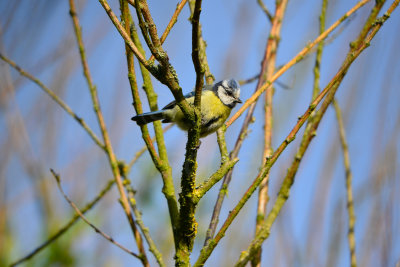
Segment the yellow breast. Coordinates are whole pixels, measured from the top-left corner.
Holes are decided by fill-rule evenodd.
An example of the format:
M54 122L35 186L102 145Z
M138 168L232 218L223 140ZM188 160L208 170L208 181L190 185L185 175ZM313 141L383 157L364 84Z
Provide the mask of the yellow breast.
M220 127L221 127L228 117L229 117L231 110L228 106L224 105L216 95L211 91L204 91L202 95L201 104L201 109L202 119L200 136L203 137L208 135L216 131ZM190 125L184 116L177 104L174 108L174 112L175 116L171 120L175 122L180 128L187 131L189 129ZM186 99L190 103L188 104L193 104L194 100L194 96Z

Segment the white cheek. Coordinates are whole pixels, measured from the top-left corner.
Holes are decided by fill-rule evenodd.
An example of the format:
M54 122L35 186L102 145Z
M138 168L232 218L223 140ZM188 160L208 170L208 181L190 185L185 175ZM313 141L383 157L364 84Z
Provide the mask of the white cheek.
M222 99L223 94L224 96L224 91L223 87L219 86L217 92L218 97L221 99Z
M229 105L233 103L233 101L232 97L228 96L225 91L226 90L221 87L219 87L218 90L218 97L220 98L221 102L225 104L225 105Z
M225 94L222 94L220 97L221 101L226 105L229 105L233 103L233 101L232 97L229 96Z

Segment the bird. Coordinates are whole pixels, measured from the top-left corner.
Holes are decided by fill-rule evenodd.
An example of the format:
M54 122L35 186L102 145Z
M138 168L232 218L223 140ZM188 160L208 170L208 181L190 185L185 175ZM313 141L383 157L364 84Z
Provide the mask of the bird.
M239 83L234 79L226 79L210 85L204 85L201 96L201 115L200 138L204 137L218 130L222 126L229 116L231 111L236 105L238 103L242 103L240 96L240 90ZM163 123L175 123L180 128L187 132L191 125L191 123L185 116L174 100L161 110L140 114L131 118L134 121L140 126L144 125L161 119ZM195 93L194 91L184 96L187 102L193 106Z

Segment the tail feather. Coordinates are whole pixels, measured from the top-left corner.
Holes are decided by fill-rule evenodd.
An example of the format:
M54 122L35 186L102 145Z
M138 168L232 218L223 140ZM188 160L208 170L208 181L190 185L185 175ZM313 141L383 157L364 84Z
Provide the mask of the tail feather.
M161 110L157 111L140 114L131 118L132 120L136 122L139 126L144 125L151 122L159 120L164 119L164 114L165 110Z

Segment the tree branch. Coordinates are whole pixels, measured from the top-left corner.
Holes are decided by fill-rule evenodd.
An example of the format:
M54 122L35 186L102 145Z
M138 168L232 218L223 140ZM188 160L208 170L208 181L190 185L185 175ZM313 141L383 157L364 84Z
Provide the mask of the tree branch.
M132 41L129 36L126 32L123 27L120 23L117 17L111 9L106 0L99 0L100 4L102 5L109 17L112 22L129 47L141 63L148 69L155 69L154 65L151 64L147 62L144 56L139 52L137 48Z
M44 242L25 256L17 260L10 264L10 266L16 266L30 259L36 255L41 251L46 248L60 237L65 233L77 222L80 217L80 215L76 213L68 222L55 233L52 235ZM81 211L82 214L84 214L88 211L101 199L102 199L105 194L111 189L115 182L115 179L110 179L107 184L94 199L87 204L85 206Z
M316 99L315 101L311 103L305 113L299 118L297 123L287 137L275 151L271 157L267 159L264 165L259 174L245 193L239 202L229 214L223 225L219 231L213 239L209 241L208 245L204 247L201 251L200 255L194 266L202 266L208 258L218 243L222 238L225 234L226 231L237 215L268 173L270 169L275 162L286 147L294 140L297 133L300 129L311 113L329 91L329 88L326 88Z
M257 2L260 7L266 15L270 22L272 22L274 17L272 15L266 6L263 2L262 0L257 0ZM277 1L276 1L277 3L279 2Z
M92 100L94 110L104 139L105 149L108 159L120 196L120 201L128 220L139 249L143 256L142 259L143 266L148 266L148 262L144 251L140 235L137 234L137 230L133 218L128 199L124 190L118 166L118 162L114 153L108 133L101 110L96 88L93 83L90 73L87 61L79 22L76 12L74 0L69 0L70 8L70 14L72 18L75 33L80 54L81 62L83 67L84 73L89 89Z
M334 100L333 103L335 109L338 125L339 134L343 152L343 161L345 168L345 173L346 195L346 205L348 213L348 229L347 236L349 245L350 257L350 267L357 267L356 249L355 230L355 225L356 219L355 215L353 198L352 183L352 174L350 166L350 157L349 152L344 126L343 120L340 107L336 100Z
M21 75L27 78L36 84L48 95L65 111L79 123L82 127L89 135L96 144L103 150L105 150L105 146L96 135L90 128L83 119L79 116L64 102L52 91L48 88L38 79L24 70L14 62L1 53L0 54L0 58L7 63L12 67L18 71Z
M370 42L383 24L389 17L392 12L399 4L400 0L395 0L386 13L380 18L376 19L369 31L365 31L365 34L370 33L366 36L360 35L355 42L360 46L356 47L352 47L337 74L333 78L324 90L316 99L317 100L321 94L327 91L329 93L318 111L312 124L309 124L305 131L298 153L296 155L293 166L288 171L288 173L283 182L277 198L271 210L258 235L251 243L247 250L242 253L236 266L244 266L247 262L254 254L261 245L264 240L269 237L270 229L281 209L289 196L289 191L294 181L294 177L298 165L308 146L315 135L315 132L327 108L333 100L335 94L349 67L360 54L368 47Z
M175 189L173 183L171 167L170 167L163 137L163 132L160 121L153 123L160 155L157 154L151 140L147 125L140 126L142 137L145 142L155 166L162 176L163 182L163 193L167 200L172 228L175 244L177 239L178 218L179 214L177 201L175 195ZM127 62L128 68L128 76L130 83L134 107L137 114L143 113L137 82L132 52L126 47ZM122 2L121 5L122 17L125 25L125 29L129 34L140 52L145 55L134 25L127 5ZM152 111L158 110L157 101L157 96L152 88L151 79L146 68L142 65L140 65L143 79L145 92Z
M335 93L338 86L352 63L369 44L370 41L379 29L383 22L387 19L391 9L381 18L376 21L374 30L368 35L357 49L351 51L338 72L326 87L316 98L310 105L306 112L302 115L290 133L270 158L268 158L264 166L257 177L236 206L231 212L223 225L214 239L210 241L209 245L203 248L195 266L200 266L205 262L213 250L225 233L227 229L239 212L266 175L268 174L270 169L287 145L294 140L296 134L316 107L329 92L329 96L325 100L323 105L317 115L322 118L324 111L323 107L327 105ZM247 251L242 253L237 266L241 266L247 262L254 254L268 236L270 227L288 197L289 189L294 180L285 178L277 199L272 209L258 234ZM400 0L395 0L396 6ZM314 136L311 134L310 137ZM314 131L309 132L313 133Z
M68 222L55 233L52 235L44 242L25 256L17 260L10 265L15 266L27 260L28 260L36 255L41 251L51 244L65 233L77 222L80 217L78 214L75 214ZM115 182L115 179L110 179L106 185L98 194L93 200L86 204L84 208L80 211L84 214L92 208L98 201L102 199L105 194L111 189ZM134 157L124 169L128 169L124 171L129 173L129 171L137 160L141 157L146 150L147 152L147 147L143 146L140 150L136 152ZM171 128L172 124L165 127L164 131L168 131ZM152 139L155 140L155 138Z
M163 34L160 39L161 44L163 44L165 41L173 26L174 26L181 11L187 2L189 0L182 0L177 6L175 11L172 17L163 33ZM151 55L149 61L153 61L154 59L154 55Z
M301 60L304 56L308 54L316 44L325 39L328 35L330 33L344 21L352 14L368 2L371 0L363 0L358 3L344 15L327 29L324 33L318 36L313 42L309 44L301 51L291 60L276 72L270 80L265 82L239 109L231 118L230 120L225 123L228 128L238 117L242 115L247 108L249 108L252 103L256 101L261 94L271 86L273 82L274 82L284 73L291 67Z
M196 0L191 22L192 22L192 58L196 74L196 81L193 114L192 124L188 131L188 138L186 148L185 160L183 165L181 181L181 192L179 195L180 210L179 217L179 239L176 254L176 266L186 266L190 265L190 254L193 248L194 239L197 231L197 223L195 219L195 214L197 203L195 196L195 186L197 166L197 153L199 146L201 119L201 95L204 82L204 70L200 55L200 24L201 0Z
M209 190L218 182L222 179L227 172L233 168L233 167L239 160L238 158L234 158L236 159L226 161L225 163L221 165L219 169L205 181L196 188L194 195L194 203L198 203L200 200L206 193Z
M204 83L204 68L203 68L200 56L200 17L202 0L196 0L194 9L193 14L191 18L192 26L192 57L193 63L196 73L196 78L195 93L194 104L196 108L200 109L201 105L201 98L202 90Z
M288 0L283 0L281 1L276 1L275 13L271 22L272 24L267 43L265 55L259 80L258 87L266 81L271 80L276 68L276 58L280 37L281 28ZM272 144L273 122L273 100L274 88L271 86L266 90L264 100L264 144L263 159L262 163L264 164L267 158L271 156L273 152ZM266 209L269 198L268 192L269 184L269 174L267 174L259 187L256 221L256 226L255 234L256 236L265 218ZM251 265L254 267L261 267L261 247L252 260Z
M50 170L56 181L59 189L65 199L75 211L84 222L94 229L95 232L99 234L107 240L121 249L131 255L141 260L142 261L143 259L143 255L139 255L131 251L123 246L117 242L111 237L103 232L89 221L83 214L79 209L68 197L63 190L60 183L60 178L58 174L56 174L54 170L50 168Z
M144 65L150 72L155 77L162 83L168 86L174 96L177 104L181 109L184 114L190 121L194 121L195 115L195 111L188 103L183 96L181 87L179 85L176 73L172 65L170 64L167 53L162 48L160 39L158 38L156 26L153 20L146 0L135 0L137 15L142 34L151 52L160 63L160 65L157 69L153 68L149 68Z
M125 186L127 193L128 191L129 203L134 213L135 217L135 222L139 227L149 247L150 252L151 251L160 267L164 267L166 266L164 262L161 254L157 248L153 240L150 235L149 230L144 224L142 218L142 214L137 207L136 202L135 195L135 191L131 185L130 181L127 177L127 175L129 171L129 167L123 164L120 165L121 173L121 174L124 180L124 188Z

